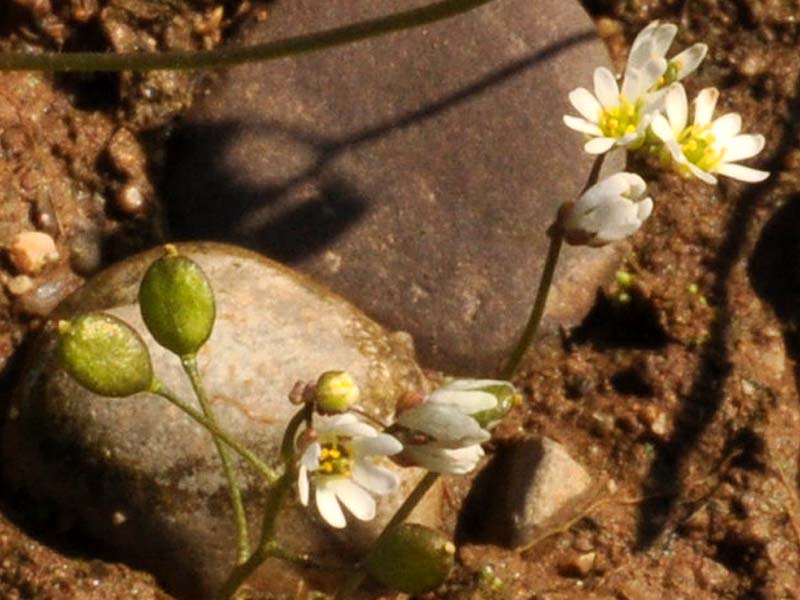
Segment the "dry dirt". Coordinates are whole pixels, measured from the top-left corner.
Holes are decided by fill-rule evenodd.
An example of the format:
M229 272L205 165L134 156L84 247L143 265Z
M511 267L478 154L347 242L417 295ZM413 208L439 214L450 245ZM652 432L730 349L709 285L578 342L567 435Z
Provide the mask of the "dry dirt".
M690 94L712 84L722 89L721 111L739 111L747 131L764 133L768 144L757 163L773 175L758 186L723 181L717 188L638 166L647 176L656 205L654 215L632 242L622 269L633 276L632 283L614 283L600 293L594 310L579 329L565 333L561 344L533 351L527 375L519 380L527 402L496 433L498 451L521 433L542 433L562 442L598 483L578 517L523 551L466 542L459 550L460 568L440 597L531 600L800 599L800 505L798 471L800 420L796 376L800 318L800 140L794 125L800 115L799 5L796 0L590 0L589 8L617 66L622 66L632 37L652 18L668 19L681 25L680 46L703 40L712 48L706 63L687 85ZM36 279L35 291L14 296L10 264L0 264L0 361L6 381L13 380L15 350L51 306L101 265L161 238L157 225L160 154L172 118L189 105L194 74L57 77L18 73L0 75L0 246L22 228L52 231L64 259ZM0 7L0 50L211 48L253 8L243 2L112 0L6 0ZM5 496L0 515L0 599L164 599L149 576L95 559L102 551L75 537L69 526ZM451 481L454 508L465 492L465 482Z

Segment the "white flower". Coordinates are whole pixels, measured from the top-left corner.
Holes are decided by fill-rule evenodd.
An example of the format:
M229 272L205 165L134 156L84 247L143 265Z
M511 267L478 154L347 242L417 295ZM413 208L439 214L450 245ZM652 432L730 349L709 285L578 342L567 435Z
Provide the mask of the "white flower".
M764 136L757 134L741 134L741 116L737 113L728 113L712 121L713 114L719 95L717 88L706 88L699 93L695 101L693 125L688 125L688 103L686 93L681 84L673 84L668 90L665 102L666 117L660 114L653 119L652 130L664 143L677 169L684 175L691 174L708 183L715 184L717 180L714 174L724 175L736 179L749 182L758 182L767 178L770 173L734 163L754 156L763 149L765 142Z
M664 69L659 75L655 85L656 90L684 78L696 69L705 57L708 50L707 44L698 43L686 49L664 63L667 52L677 32L677 26L670 24L661 24L656 19L642 30L633 42L626 66L625 76L629 77L635 71L646 71L650 69L658 69L665 64Z
M575 245L601 246L624 238L636 232L652 212L653 203L651 197L643 197L646 189L645 181L635 173L619 172L590 187L576 202L566 205L560 217L566 241Z
M614 75L604 67L597 68L594 73L594 94L583 88L578 88L569 93L569 100L582 117L566 115L562 118L567 126L586 135L589 139L584 146L585 151L592 154L602 154L615 146L636 147L642 142L649 122L663 102L664 87L670 83L682 79L695 70L703 60L709 48L704 44L695 44L667 61L666 54L677 32L677 26L652 21L634 40L626 67L621 90Z
M646 92L655 85L661 72L666 69L666 60L662 58L660 62L654 61L650 71L640 70L633 71L623 82L621 91L613 74L606 67L598 67L594 73L594 94L581 87L570 92L569 99L582 118L569 115L563 115L564 122L568 127L585 134L589 138L584 147L585 151L592 154L602 154L615 146L631 146L642 140L651 117L651 113L646 110L647 98Z
M316 506L321 517L333 527L342 528L346 525L346 519L339 503L344 505L353 516L362 521L372 520L376 513L376 503L371 494L384 495L394 491L398 485L398 478L390 471L374 464L375 457L392 455L402 451L402 444L392 436L378 431L351 413L315 417L315 431L318 438L306 448L301 458L298 476L298 490L300 502L306 507L309 501L311 482L314 486Z
M405 440L403 460L421 466L431 471L461 474L471 471L485 453L479 444L489 440L491 436L476 420L476 416L496 408L498 404L498 397L488 390L500 386L514 393L514 387L509 382L490 380L456 380L440 388L428 396L423 403L399 413L395 428L402 432Z

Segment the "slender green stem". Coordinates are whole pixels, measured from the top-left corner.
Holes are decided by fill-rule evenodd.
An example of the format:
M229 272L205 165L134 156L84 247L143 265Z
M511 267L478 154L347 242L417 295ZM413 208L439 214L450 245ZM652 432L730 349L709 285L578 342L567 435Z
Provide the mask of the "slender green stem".
M157 53L123 53L119 54L86 52L62 53L51 52L38 54L10 53L0 53L0 70L79 71L139 71L163 69L183 69L216 68L248 62L273 60L317 51L428 24L464 13L493 0L441 0L426 6L323 31L247 47L231 47L220 50L198 51L181 51Z
M392 529L401 523L405 521L424 496L439 478L441 474L433 472L428 472L418 483L370 547L374 547L385 538ZM366 577L366 574L361 566L358 566L354 572L339 591L336 597L338 599L345 600L357 591Z
M267 558L274 556L284 558L288 556L295 556L282 548L275 538L275 529L277 516L294 479L296 470L294 466L295 451L294 447L296 434L300 426L309 419L310 411L310 405L304 405L291 419L285 430L281 446L281 455L285 464L285 470L270 490L262 519L261 535L257 548L247 560L236 566L217 594L217 600L227 600L233 596L239 588Z
M542 273L536 295L527 324L517 344L511 353L501 374L502 379L509 380L514 376L522 361L528 348L535 336L542 319L564 238L564 231L558 218L548 231L550 242ZM581 194L597 182L605 155L601 154L596 158Z
M216 425L210 422L198 411L185 403L159 381L155 381L151 392L167 400L216 436L255 468L264 479L271 485L275 483L279 477L275 471L253 453Z
M212 433L213 440L218 452L228 484L229 495L234 514L237 531L237 546L238 550L237 565L246 562L250 554L250 546L247 519L243 503L235 466L232 461L228 448L219 437ZM190 354L181 357L182 365L190 380L206 420L218 428L218 423L207 396L197 364L196 355Z

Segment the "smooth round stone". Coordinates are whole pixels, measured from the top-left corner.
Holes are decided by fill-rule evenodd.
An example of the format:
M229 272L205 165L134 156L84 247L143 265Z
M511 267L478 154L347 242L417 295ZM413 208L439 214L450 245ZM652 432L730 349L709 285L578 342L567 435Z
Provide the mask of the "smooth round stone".
M583 8L573 0L502 0L430 25L290 59L231 68L208 86L173 137L163 192L174 233L183 237L221 239L255 248L320 280L388 327L412 333L422 364L452 373L486 376L496 374L525 325L546 250L546 231L562 202L573 199L582 188L594 159L583 152L581 136L563 126L562 114L574 112L566 97L572 88L591 85L593 68L609 64L606 52ZM265 22L252 24L235 43L249 45L338 26L428 4L429 0L277 0ZM557 274L547 322L550 331L581 321L614 263L611 249L567 250ZM622 168L622 156L609 158L613 171Z
M3 469L6 482L40 500L49 501L123 559L152 571L167 589L185 599L207 598L225 577L235 557L235 532L224 478L210 434L166 401L149 393L116 400L97 396L82 388L54 362L55 319L34 346L30 361L12 402L3 433ZM314 381L325 370L347 370L362 388L362 406L384 422L390 420L396 398L409 389L425 389L426 382L415 362L406 336L389 334L355 308L315 283L250 251L217 243L179 244L179 250L199 263L212 283L217 302L217 320L210 339L200 352L199 363L211 401L222 427L273 465L278 464L278 448L285 425L297 408L286 397L296 380ZM157 376L187 401L194 399L177 357L158 346L143 326L136 301L137 288L146 267L164 251L156 249L126 260L101 273L60 305L55 318L65 318L93 310L106 310L133 325L148 343ZM371 523L350 525L340 533L320 523L296 502L294 492L279 520L279 538L296 551L311 551L322 561L357 556L406 495L401 493L381 500L379 517ZM269 562L252 580L256 588L274 593L295 593L301 576L309 587L331 588L332 583L310 570L302 573L277 560ZM240 462L244 493L255 539L260 525L259 509L265 498L264 487L250 468ZM435 524L439 516L436 491L417 515L419 521ZM420 476L417 469L399 469L406 494Z

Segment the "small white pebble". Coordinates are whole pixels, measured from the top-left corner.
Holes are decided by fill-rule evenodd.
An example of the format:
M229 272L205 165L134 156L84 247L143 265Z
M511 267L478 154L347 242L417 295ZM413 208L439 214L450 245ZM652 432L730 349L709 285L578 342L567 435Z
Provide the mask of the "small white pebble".
M45 233L36 231L26 231L15 235L8 249L9 258L19 272L26 274L35 274L48 264L59 260L59 254L52 236Z
M127 516L124 512L120 511L115 511L112 515L112 522L115 526L119 526L123 524L127 521Z
M10 293L15 296L23 295L32 289L34 285L33 281L28 275L19 275L8 280L7 287Z

